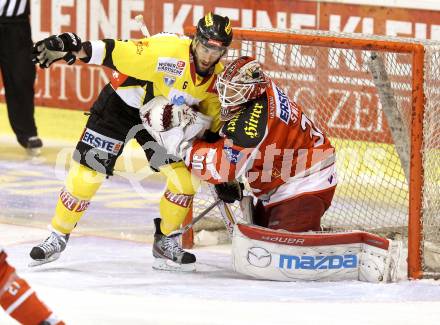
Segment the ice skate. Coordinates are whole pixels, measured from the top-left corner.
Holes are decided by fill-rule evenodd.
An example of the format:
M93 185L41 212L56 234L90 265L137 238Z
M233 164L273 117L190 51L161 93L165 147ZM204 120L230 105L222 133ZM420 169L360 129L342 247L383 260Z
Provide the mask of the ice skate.
M59 258L61 253L65 248L69 238L69 234L63 234L56 231L52 230L51 234L40 244L32 248L29 256L34 260L29 263L29 267L33 267L54 261Z
M175 237L168 237L163 234L160 229L160 223L161 219L158 218L154 220L156 231L154 236L153 253L155 260L153 264L153 269L160 270L190 272L195 271L195 266L196 258L194 254L187 252L183 250Z
M39 137L35 136L33 136L28 139L24 146L27 152L27 154L31 157L37 157L41 155L41 150L43 145L42 141Z

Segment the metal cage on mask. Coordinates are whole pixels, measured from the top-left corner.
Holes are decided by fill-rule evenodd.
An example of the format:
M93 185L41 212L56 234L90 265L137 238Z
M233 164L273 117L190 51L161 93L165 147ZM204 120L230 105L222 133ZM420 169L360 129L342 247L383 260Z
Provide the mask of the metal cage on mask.
M225 121L230 119L242 108L240 105L256 98L263 94L268 81L261 68L260 64L254 59L250 57L240 57L229 64L218 78L216 84L217 89L221 105L221 119Z

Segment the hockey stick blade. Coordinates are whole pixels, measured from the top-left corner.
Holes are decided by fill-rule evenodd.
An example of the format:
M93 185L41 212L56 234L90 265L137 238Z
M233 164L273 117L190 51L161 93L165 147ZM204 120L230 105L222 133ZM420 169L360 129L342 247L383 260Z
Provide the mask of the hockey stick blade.
M209 206L188 224L180 229L174 231L167 236L169 237L176 237L181 235L188 231L191 228L201 219L207 214L222 201L219 199L213 203Z

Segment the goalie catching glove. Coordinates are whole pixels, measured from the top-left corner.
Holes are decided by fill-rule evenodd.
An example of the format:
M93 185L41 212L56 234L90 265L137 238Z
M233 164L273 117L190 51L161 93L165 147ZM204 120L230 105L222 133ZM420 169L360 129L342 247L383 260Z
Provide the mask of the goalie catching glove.
M174 127L183 127L189 124L194 123L197 118L197 112L185 104L181 105L177 105L170 103L164 96L157 96L141 108L141 116L144 127L155 132L161 132L166 131Z
M209 129L212 118L197 111L185 104L181 105L171 104L168 99L163 96L157 96L144 105L140 109L140 116L144 127L162 147L166 149L168 153L183 159L185 150L191 140L197 137L202 136L205 131Z
M69 65L73 64L76 60L76 55L72 53L82 50L82 43L80 38L76 34L72 33L63 33L59 35L53 35L36 43L33 47L32 52L32 60L34 64L39 64L41 68L47 68L53 63L59 60L64 59Z
M241 201L243 197L243 193L244 185L235 180L233 180L233 181L221 183L215 185L215 190L219 199L226 203L234 203L237 199L237 201Z

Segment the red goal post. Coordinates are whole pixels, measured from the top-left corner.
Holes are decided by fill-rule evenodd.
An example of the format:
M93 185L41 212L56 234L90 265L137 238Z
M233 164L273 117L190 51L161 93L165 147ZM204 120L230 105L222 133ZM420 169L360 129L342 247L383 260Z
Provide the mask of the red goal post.
M323 225L330 229L359 229L402 240L408 250L408 277L415 278L440 275L440 264L434 252L440 243L439 189L440 181L440 140L436 141L440 133L440 123L435 116L440 106L440 42L357 34L349 34L320 31L297 31L235 28L233 43L225 60L230 60L241 55L249 55L257 58L267 72L304 110L320 129L327 133L336 148L339 183L333 204L323 219ZM193 207L202 209L208 203L196 199ZM193 33L191 28L185 32Z

